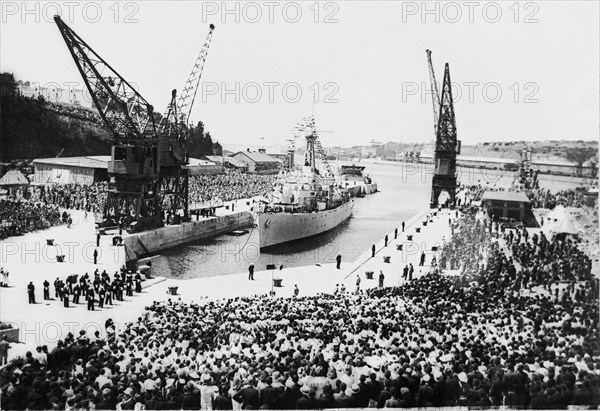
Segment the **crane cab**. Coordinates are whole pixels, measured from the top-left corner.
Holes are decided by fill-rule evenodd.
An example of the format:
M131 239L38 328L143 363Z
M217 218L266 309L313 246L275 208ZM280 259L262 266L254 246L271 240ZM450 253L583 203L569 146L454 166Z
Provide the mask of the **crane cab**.
M143 146L131 144L123 144L121 145L114 145L112 148L111 159L108 164L108 173L115 175L128 175L133 177L140 176L146 177L158 175L155 157L155 149L150 146Z

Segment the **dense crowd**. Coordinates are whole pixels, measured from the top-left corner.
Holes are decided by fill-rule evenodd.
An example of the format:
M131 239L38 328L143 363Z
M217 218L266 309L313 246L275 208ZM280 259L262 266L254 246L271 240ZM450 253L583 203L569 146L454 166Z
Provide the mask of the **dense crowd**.
M190 204L206 203L217 204L227 201L249 198L260 195L264 196L272 191L277 176L269 175L258 175L242 173L226 169L226 174L191 176L189 180L189 200ZM96 213L102 213L106 202L108 190L108 182L99 182L90 185L76 184L67 184L40 186L30 189L29 197L33 200L55 205L63 208L81 210Z
M451 242L443 246L439 264L441 269L455 270L460 269L462 275L469 275L477 272L480 266L484 261L486 254L486 245L489 241L490 234L487 226L477 219L471 213L460 222L460 226L467 224L474 225L468 229L463 229L460 236L455 236ZM459 224L451 222L452 230L458 230Z
M443 257L466 269L458 276L442 276L435 271L397 287L379 288L357 293L338 292L310 297L276 298L261 296L187 304L177 301L155 302L145 310L144 315L118 332L108 323L106 339L70 335L48 354L38 352L13 361L0 373L3 407L13 409L72 408L127 409L300 409L362 407L489 406L527 407L536 409L565 408L569 405L599 406L600 402L600 359L597 284L589 274L589 259L578 251L576 244L512 233L493 240L486 222L471 213L457 222L453 240L444 248ZM539 284L545 287L532 294L527 290Z
M87 213L99 214L103 213L108 193L108 182L98 182L90 185L78 184L62 184L35 186L28 187L19 200L0 200L0 239L35 230L48 228L55 225L67 222L59 211L59 207L63 209L84 210L88 219ZM264 196L271 192L275 183L277 176L267 175L254 175L227 170L226 174L214 175L191 176L189 180L189 198L190 204L201 205L208 202L212 207L226 201L248 198L260 195Z
M586 196L583 192L573 189L563 190L554 193L547 189L536 188L531 190L525 190L531 201L534 208L545 208L552 209L558 205L562 205L566 207L582 207L584 206L593 207L597 200L595 197ZM464 192L466 197L474 201L480 200L486 191L503 191L503 189L490 186L485 186L478 183L473 185L462 185L459 191Z
M87 185L81 184L60 184L41 186L32 189L31 198L38 201L42 201L47 204L51 204L68 209L83 210L94 213L102 213L106 202L108 186L107 182L99 182Z
M486 190L494 190L494 187L484 186L480 184L475 184L471 185L460 185L458 192L462 194L465 199L469 199L472 201L480 201L483 195Z
M565 190L554 193L550 192L550 190L538 189L532 191L530 197L533 203L533 207L538 208L547 208L552 209L558 205L562 205L566 207L574 207L593 206L596 201L595 198L587 196L581 192L574 189Z
M60 212L57 206L45 204L28 200L0 199L0 240L13 236L21 235L25 233L67 223L68 215Z
M231 170L226 170L225 174L192 176L189 180L189 199L190 203L216 203L254 197L255 196L265 196L271 192L278 176L274 175L260 175L243 173Z

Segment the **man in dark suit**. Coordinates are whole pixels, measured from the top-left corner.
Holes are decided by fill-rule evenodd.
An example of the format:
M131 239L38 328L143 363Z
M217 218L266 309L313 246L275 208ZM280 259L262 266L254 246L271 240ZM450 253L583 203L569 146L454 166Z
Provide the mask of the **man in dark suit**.
M353 406L353 402L352 398L347 395L346 396L347 384L342 382L340 385L340 392L335 394L334 395L335 404L335 408L349 408Z
M362 373L359 378L359 383L357 384L359 388L358 392L353 394L354 400L354 406L361 408L367 408L369 404L369 389L366 383L366 376Z
M219 395L215 398L213 406L213 410L229 410L233 409L231 399L227 393L227 388L223 386L219 388ZM151 409L146 406L146 409Z
M311 388L305 385L300 388L301 390L302 396L297 400L295 408L298 409L314 409L318 407L318 403L313 403L312 399L314 399L314 392L311 400Z
M249 271L248 280L254 280L254 276L253 278L254 272L254 264L250 264L249 268L248 269Z
M49 300L50 298L49 285L51 284L46 280L44 280L43 285L43 296L44 300Z
M91 286L88 290L87 295L88 300L86 301L88 302L87 309L92 311L96 310L94 309L95 301L95 295L94 290Z
M81 290L78 284L76 283L74 288L73 289L73 304L79 304L79 301Z
M97 249L94 249L93 257L94 259L94 263L96 266L97 262L98 253Z
M28 290L29 304L35 304L35 287L32 282L31 281L27 287Z
M302 397L301 388L298 383L298 378L296 374L295 374L290 377L291 381L286 384L286 388L284 392L283 397L278 402L282 409L293 409L296 407L298 399Z
M338 254L336 258L336 268L339 269L340 269L341 266L341 262L342 258L341 254Z
M268 376L264 382L268 385L259 391L259 400L261 407L265 407L270 409L274 409L277 398L277 389L272 386L272 378Z
M250 379L245 387L233 396L233 399L237 402L242 404L242 408L247 409L258 409L260 404L259 399L259 391L255 388L256 382L254 379Z

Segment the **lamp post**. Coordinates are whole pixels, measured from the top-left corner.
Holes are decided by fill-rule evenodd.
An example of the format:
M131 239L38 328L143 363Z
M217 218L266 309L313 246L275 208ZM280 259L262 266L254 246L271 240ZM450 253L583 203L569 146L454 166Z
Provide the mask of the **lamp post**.
M274 293L274 270L276 269L276 265L274 264L268 264L266 267L267 270L271 270L272 275L271 288L271 297Z

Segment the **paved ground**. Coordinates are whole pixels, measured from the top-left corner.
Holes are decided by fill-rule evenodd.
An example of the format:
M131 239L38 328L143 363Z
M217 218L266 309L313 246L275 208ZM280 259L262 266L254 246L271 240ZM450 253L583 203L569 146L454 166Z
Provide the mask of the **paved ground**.
M314 295L321 292L333 292L338 284L344 284L348 292L354 292L357 274L361 276L361 289L376 287L379 270L384 272L386 285L399 285L404 264L412 263L415 268L415 277L423 275L432 258L431 246L440 245L442 237L450 240L449 211L443 211L435 217L428 209L406 222L405 233L401 232L400 221L398 237L395 241L393 229L388 235L388 246L384 247L384 238L376 246L376 255L371 259L371 247L355 262L343 261L339 271L334 264L289 268L283 270L254 272L255 281L249 281L247 272L223 276L186 280L161 278L159 273L152 273L157 278L144 282L144 291L110 307L89 311L84 303L65 309L59 300L43 301L42 284L45 278L52 284L56 277L64 278L71 274L93 273L94 269L105 270L111 275L122 266L124 259L123 247L112 247L110 236L102 236L98 265L93 264L93 251L95 247L95 233L93 221L84 221L82 214L75 212L73 227L61 226L0 242L0 264L10 271L9 288L0 289L0 321L13 323L19 327L22 344L14 344L9 356L22 355L36 346L46 344L50 348L68 333L86 329L91 336L98 329L103 335L105 321L111 317L118 325L135 320L152 301L170 298L197 302L209 298L213 299L269 293L272 289L272 277L281 277L283 287L274 288L277 296L292 297L296 283L302 295ZM27 285L32 280L35 286L37 304L28 304ZM428 252L425 267L418 266L422 249ZM64 254L66 262L56 263L56 254ZM366 280L365 271L374 271L374 280ZM174 296L167 293L169 287L177 287L178 295ZM46 246L47 238L53 238L58 247ZM390 256L390 263L383 262L385 256ZM396 250L399 243L404 247L402 251ZM422 225L422 221L428 221L427 227ZM413 236L412 242L407 239L409 235ZM55 288L51 285L51 297Z

